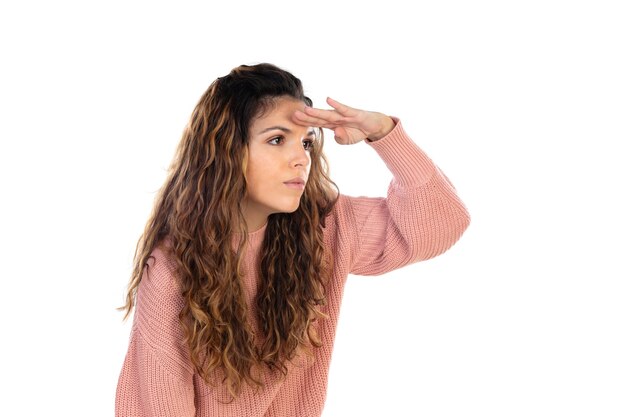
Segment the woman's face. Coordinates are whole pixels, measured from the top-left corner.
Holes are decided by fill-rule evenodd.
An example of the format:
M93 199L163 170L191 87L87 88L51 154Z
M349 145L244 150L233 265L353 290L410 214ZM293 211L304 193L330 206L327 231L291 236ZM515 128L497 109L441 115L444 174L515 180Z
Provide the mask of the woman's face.
M269 215L275 213L293 212L297 209L309 174L311 158L309 150L316 138L313 128L296 124L292 116L296 110L303 110L305 104L301 101L291 98L277 98L264 114L253 120L250 127L248 149L248 159L246 171L247 195L244 201L244 213L249 231L255 231L265 224Z

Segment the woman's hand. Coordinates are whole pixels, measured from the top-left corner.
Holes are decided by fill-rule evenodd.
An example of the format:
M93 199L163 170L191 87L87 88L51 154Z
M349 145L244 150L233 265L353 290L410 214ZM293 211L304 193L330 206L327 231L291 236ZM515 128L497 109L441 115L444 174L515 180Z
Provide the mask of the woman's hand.
M336 101L327 97L327 102L334 110L325 110L307 107L302 111L296 111L293 118L294 122L305 126L320 127L333 130L336 142L340 144L353 144L361 141L367 138L371 141L377 140L385 136L394 128L395 124L393 120L388 116L381 113L361 110L350 107Z

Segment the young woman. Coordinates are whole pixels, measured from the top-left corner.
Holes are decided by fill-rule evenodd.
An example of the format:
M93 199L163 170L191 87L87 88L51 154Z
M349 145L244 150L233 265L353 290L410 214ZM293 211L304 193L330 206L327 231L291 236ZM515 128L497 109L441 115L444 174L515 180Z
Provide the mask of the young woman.
M127 315L135 308L129 348L119 379L116 400L116 416L321 416L325 399L328 372L344 284L348 274L377 275L442 254L458 240L470 222L468 213L446 177L405 133L399 120L380 113L358 110L328 98L332 110L315 109L305 95L299 78L271 64L238 67L212 83L197 105L185 129L166 182L156 198L154 210L139 241L125 307ZM387 198L355 198L341 195L327 174L321 127L333 130L336 141L343 144L367 143L379 154L393 175Z

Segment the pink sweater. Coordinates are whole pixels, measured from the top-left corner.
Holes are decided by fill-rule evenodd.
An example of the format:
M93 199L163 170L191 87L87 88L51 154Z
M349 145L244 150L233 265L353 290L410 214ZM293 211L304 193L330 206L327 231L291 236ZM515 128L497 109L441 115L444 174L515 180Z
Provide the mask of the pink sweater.
M145 269L138 293L129 346L118 383L116 399L116 416L171 416L304 417L321 415L325 400L329 368L344 285L348 275L379 275L411 263L431 258L444 252L458 240L469 224L469 215L445 176L405 133L400 122L385 138L367 144L375 149L393 175L387 198L357 198L341 195L325 227L325 246L334 253L334 273L327 287L327 304L324 311L330 318L320 321L318 330L324 345L315 350L315 359L288 364L288 375L282 380L265 377L265 389L255 392L245 384L240 397L230 403L223 387L211 388L195 374L188 358L188 351L181 341L182 333L178 321L178 314L183 304L176 282L173 260L166 258L162 249L156 248ZM256 265L265 228L249 234L249 246L245 255L246 285L249 307L253 310L257 276Z

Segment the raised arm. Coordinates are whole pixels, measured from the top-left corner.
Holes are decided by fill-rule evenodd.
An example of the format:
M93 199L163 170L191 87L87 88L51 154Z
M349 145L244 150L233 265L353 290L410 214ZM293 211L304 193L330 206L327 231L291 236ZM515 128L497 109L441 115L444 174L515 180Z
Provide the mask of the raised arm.
M328 103L334 110L307 109L296 116L301 122L332 129L338 142L351 145L367 138L367 142L381 157L393 175L386 198L376 198L340 196L336 209L344 235L349 235L351 265L350 273L361 275L378 275L411 263L431 258L445 252L458 240L469 225L470 217L464 205L457 195L455 189L445 176L430 159L407 135L398 119L393 119L380 113L358 110L329 99Z

